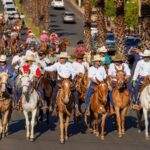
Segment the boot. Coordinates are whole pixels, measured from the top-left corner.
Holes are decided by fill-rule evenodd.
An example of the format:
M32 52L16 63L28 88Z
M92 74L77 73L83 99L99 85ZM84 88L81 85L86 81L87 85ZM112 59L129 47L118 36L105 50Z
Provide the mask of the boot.
M76 104L75 106L75 110L76 114L75 112L76 116L77 117L82 115L80 111L79 110L78 104Z

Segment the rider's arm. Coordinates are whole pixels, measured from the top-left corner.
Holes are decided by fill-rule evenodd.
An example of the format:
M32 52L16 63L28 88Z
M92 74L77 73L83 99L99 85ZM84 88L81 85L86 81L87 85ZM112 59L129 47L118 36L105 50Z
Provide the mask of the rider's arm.
M141 66L141 61L139 61L136 66L133 77L132 81L135 82L136 82L137 79L139 75Z
M48 72L52 72L57 70L58 63L56 63L50 66L45 67L44 70Z

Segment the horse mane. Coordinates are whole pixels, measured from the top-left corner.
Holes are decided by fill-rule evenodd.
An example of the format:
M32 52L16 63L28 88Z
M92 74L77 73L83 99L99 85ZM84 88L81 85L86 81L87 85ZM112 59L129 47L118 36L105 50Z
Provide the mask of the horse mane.
M144 88L150 84L150 78L146 77L143 82L140 90L140 94L144 89Z

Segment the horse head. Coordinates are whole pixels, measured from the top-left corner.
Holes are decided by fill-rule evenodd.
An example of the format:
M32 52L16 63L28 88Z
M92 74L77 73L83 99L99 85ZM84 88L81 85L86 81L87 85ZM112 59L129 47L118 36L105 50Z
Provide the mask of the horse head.
M27 93L30 86L30 82L31 84L30 78L28 74L23 74L21 77L21 81L22 93L25 95Z
M98 85L93 88L95 92L96 90L98 94L98 98L101 103L105 105L106 105L107 101L108 91L108 86L106 81L103 81L101 82L97 80Z
M71 89L73 85L73 84L70 80L69 78L61 78L62 82L62 84L60 86L62 91L62 95L61 95L63 103L66 104L70 103L69 102L69 101L71 94Z
M1 91L4 92L6 91L6 87L8 80L9 76L7 70L6 72L0 73L0 79Z

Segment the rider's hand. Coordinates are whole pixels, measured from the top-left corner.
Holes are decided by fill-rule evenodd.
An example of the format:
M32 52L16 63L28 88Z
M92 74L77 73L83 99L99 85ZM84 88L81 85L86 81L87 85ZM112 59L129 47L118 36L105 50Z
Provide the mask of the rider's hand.
M132 81L132 86L135 87L136 85L136 81Z

